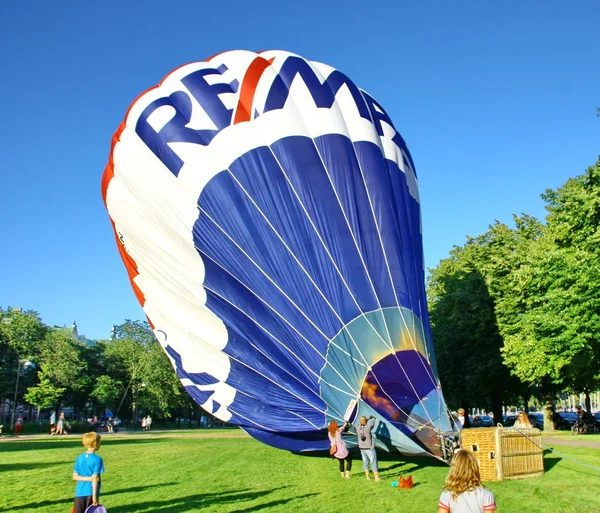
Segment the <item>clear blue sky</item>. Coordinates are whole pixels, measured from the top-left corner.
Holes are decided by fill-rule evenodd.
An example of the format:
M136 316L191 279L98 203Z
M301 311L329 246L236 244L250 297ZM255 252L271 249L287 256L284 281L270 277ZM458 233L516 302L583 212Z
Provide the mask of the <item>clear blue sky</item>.
M91 338L107 338L112 324L143 317L120 260L100 194L100 178L108 156L111 137L133 99L175 67L229 49L285 49L340 69L385 106L413 153L420 182L426 263L431 268L467 235L481 234L494 219L509 223L514 212L545 216L540 192L560 186L567 178L581 173L600 155L600 121L594 110L600 103L600 40L598 33L600 4L597 0L561 1L556 0L339 2L318 0L237 2L165 1L34 1L0 3L0 130L2 154L0 192L1 237L0 266L0 305L37 309L48 324L69 324L76 319L81 332Z

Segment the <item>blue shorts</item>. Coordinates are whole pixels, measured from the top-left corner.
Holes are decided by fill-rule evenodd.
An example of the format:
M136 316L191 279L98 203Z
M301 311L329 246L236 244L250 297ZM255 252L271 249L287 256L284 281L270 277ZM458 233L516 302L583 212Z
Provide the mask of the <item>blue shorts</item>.
M372 471L378 471L378 465L377 456L375 448L371 449L360 449L363 465L363 470L367 471L369 467L369 460L371 463Z

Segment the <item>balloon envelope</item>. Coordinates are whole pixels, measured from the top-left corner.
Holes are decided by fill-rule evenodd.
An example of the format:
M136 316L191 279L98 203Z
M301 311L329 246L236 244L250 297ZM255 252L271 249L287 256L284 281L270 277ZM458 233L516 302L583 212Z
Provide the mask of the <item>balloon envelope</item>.
M420 208L415 167L408 148L383 107L338 70L284 51L230 51L177 69L135 101L113 139L111 156L103 178L103 195L133 289L187 392L206 410L221 420L237 424L260 441L296 452L328 448L327 427L330 421L359 423L359 416L376 416L377 444L387 449L446 457L447 437L455 431L441 391L433 353L425 293Z

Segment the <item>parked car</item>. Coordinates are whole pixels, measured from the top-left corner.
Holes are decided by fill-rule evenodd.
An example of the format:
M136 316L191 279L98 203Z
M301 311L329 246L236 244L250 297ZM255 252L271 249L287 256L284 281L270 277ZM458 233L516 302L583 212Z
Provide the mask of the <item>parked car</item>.
M477 415L473 417L472 423L473 427L492 427L493 425L493 421L491 417L487 415Z
M528 416L529 420L532 425L532 427L542 430L543 429L544 421L544 417L542 413L529 413Z
M576 422L578 417L576 413L574 412L569 412L563 411L565 412L558 412L558 414L564 421L567 425L566 429L569 429Z
M512 427L515 423L518 417L518 415L504 415L503 418L503 425L506 427Z

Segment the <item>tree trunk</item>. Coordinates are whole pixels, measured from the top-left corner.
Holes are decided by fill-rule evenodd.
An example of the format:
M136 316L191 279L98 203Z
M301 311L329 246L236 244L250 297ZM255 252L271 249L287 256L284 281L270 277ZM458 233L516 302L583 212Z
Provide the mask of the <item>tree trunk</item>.
M502 405L502 398L500 390L496 390L492 395L491 400L492 404L493 422L495 426L499 423L503 424Z
M551 432L555 431L554 421L553 420L554 410L554 406L553 402L552 397L547 397L544 406L544 421L543 430L546 431Z
M591 400L589 390L586 390L585 393L585 409L588 413L592 413Z
M523 395L524 405L524 412L528 414L530 409L529 408L529 403L530 397L531 397L529 393L527 393Z

